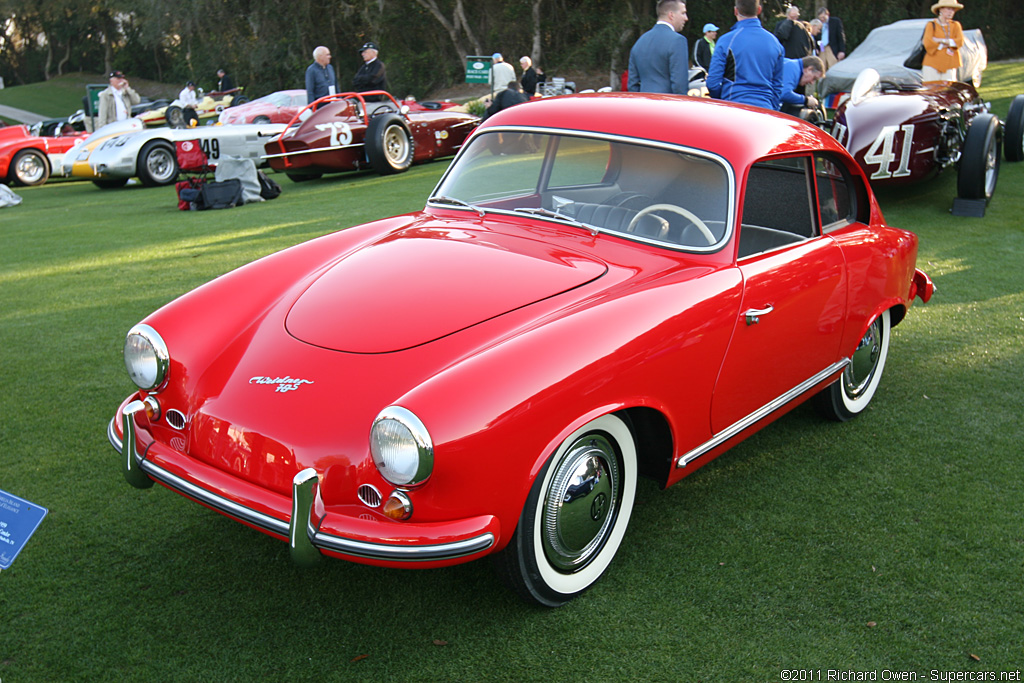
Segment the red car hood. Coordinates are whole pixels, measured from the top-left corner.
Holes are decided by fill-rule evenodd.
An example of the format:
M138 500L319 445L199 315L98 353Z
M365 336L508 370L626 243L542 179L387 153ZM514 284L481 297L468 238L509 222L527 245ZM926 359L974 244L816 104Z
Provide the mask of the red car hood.
M295 301L286 317L286 328L295 339L327 349L358 353L388 353L426 344L503 314L581 286L605 274L607 266L580 253L527 238L432 225L409 227L343 258L318 277Z

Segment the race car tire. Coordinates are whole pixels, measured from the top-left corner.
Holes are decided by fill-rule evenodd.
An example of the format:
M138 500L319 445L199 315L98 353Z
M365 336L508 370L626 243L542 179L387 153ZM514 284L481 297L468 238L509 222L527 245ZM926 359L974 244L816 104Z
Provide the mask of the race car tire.
M47 181L51 172L49 163L46 155L35 149L23 149L14 156L11 162L8 177L12 184L23 186L41 185Z
M165 119L168 127L175 129L182 129L187 127L186 125L185 112L183 108L177 105L172 105L167 107L164 113Z
M291 180L296 183L319 179L322 175L322 173L310 173L306 174L298 173L284 173Z
M144 145L138 157L137 166L137 176L143 185L149 187L163 186L171 184L178 178L179 168L174 148L168 142L161 140L152 140Z
M95 179L92 181L94 185L101 189L117 189L125 186L130 178L125 177L123 178L109 178Z
M414 141L407 124L400 115L393 113L386 113L372 118L367 128L364 142L368 160L373 170L382 175L398 174L405 171L411 166L414 155Z
M249 100L245 95L240 95L236 97L233 97L231 101L228 106L229 108L243 104L249 102Z
M1024 94L1019 94L1012 100L1005 123L1004 136L1004 155L1006 160L1012 162L1024 161Z
M963 145L958 172L958 197L967 200L990 200L997 182L1001 155L999 147L1000 139L1000 128L998 118L991 114L979 114L972 120Z
M252 122L254 124L267 124L271 123L271 119L266 116L261 115L254 118Z

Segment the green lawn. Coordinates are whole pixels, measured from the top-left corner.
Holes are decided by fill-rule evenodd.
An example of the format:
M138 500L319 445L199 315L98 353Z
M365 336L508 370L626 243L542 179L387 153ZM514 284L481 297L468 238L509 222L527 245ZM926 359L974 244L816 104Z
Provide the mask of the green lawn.
M179 213L171 188L100 191L89 183L69 182L18 190L26 202L0 215L0 488L51 510L11 569L0 573L0 681L292 681L357 680L778 681L785 669L875 671L908 671L930 681L931 671L978 673L1024 669L1024 469L1021 457L1024 361L1024 164L1004 164L995 199L983 220L949 215L956 175L949 173L921 188L879 197L888 222L920 234L919 263L939 285L931 303L915 306L895 332L883 384L867 413L846 424L823 423L808 406L799 408L666 492L644 481L624 545L606 576L589 593L557 611L524 605L498 582L486 561L430 571L388 570L329 560L311 571L294 567L283 544L162 489L138 491L125 484L104 430L119 402L133 390L119 357L126 329L158 306L231 268L311 237L379 217L418 209L446 164L436 162L397 176L353 175L285 186L279 200L220 212ZM991 65L986 75L998 114L1005 115L1010 95L1024 91L1024 63Z

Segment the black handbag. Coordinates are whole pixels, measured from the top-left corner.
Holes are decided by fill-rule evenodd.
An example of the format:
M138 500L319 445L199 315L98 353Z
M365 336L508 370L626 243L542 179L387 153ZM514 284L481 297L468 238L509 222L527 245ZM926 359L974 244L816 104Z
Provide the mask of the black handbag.
M260 186L260 195L264 200L268 200L276 198L281 194L282 190L279 184L262 171L257 170L257 176Z
M916 46L910 55L905 61L903 65L905 68L919 70L923 68L923 61L926 51L923 43L924 33L922 31L922 35Z

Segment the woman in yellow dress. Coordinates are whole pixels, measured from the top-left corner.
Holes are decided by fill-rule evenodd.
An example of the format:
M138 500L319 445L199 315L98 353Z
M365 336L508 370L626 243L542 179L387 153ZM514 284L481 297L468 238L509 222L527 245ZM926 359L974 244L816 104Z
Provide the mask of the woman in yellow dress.
M963 44L963 33L961 24L953 19L954 13L964 7L956 0L940 0L930 7L936 19L927 23L922 40L926 53L923 59L922 74L923 81L955 81L958 68L961 64L960 48Z

